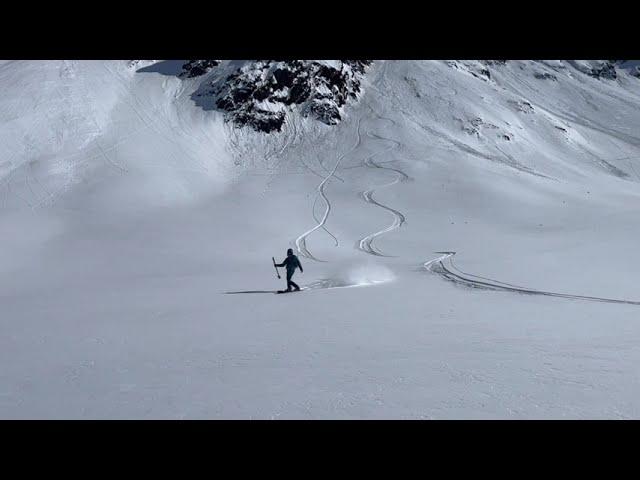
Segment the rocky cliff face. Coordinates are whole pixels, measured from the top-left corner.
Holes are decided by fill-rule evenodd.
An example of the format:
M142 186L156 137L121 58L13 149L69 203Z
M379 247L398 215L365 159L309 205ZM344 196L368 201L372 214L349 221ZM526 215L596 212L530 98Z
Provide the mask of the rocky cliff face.
M280 131L285 121L287 111L296 110L303 116L310 116L328 125L335 125L341 120L344 108L348 101L357 99L361 89L361 81L371 61L360 60L317 61L301 60L284 61L267 60L248 61L230 73L216 78L207 83L196 93L196 97L210 97L218 109L226 112L228 120L239 126L248 126L256 130L264 132ZM190 77L201 75L216 66L211 61L189 61L185 66L186 75Z

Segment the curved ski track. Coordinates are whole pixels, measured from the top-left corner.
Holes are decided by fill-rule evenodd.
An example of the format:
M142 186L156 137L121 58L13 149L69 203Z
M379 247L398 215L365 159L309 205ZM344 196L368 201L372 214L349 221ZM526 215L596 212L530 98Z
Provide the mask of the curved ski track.
M532 289L518 286L498 281L484 277L468 274L461 271L455 266L452 259L456 252L435 252L443 255L435 259L424 263L423 266L426 270L456 284L474 288L496 291L503 291L523 294L548 296L579 300L584 300L611 303L636 305L640 305L640 301L635 301L588 296L576 295L545 291Z
M324 178L317 188L318 193L325 203L325 211L323 217L315 226L298 237L295 241L296 248L299 253L307 258L317 261L323 261L313 256L306 246L306 238L315 231L324 227L331 211L331 204L325 193L325 187L327 183L334 175L343 159L349 154L358 148L361 142L361 135L360 130L361 118L359 118L357 126L357 139L355 145L348 151L344 153L338 158L334 167L330 173Z
M390 256L383 253L373 245L374 240L379 236L397 229L401 227L406 221L406 217L402 213L375 200L373 196L376 189L389 187L401 182L409 181L409 176L399 169L383 166L375 162L373 158L383 153L386 153L400 146L400 142L369 132L367 136L379 140L392 142L395 144L383 152L377 152L368 157L364 161L364 165L370 168L392 171L396 173L396 177L392 182L372 188L361 193L363 199L366 202L381 208L391 213L394 217L392 224L381 230L364 237L357 242L356 248L368 254L379 256ZM392 120L386 119L392 122Z

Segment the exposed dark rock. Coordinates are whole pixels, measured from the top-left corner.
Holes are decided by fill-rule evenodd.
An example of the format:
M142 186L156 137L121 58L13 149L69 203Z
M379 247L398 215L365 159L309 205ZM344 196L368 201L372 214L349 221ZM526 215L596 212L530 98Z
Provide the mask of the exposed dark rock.
M253 92L252 96L255 100L260 101L266 100L273 93L273 89L265 85L266 86L259 87Z
M593 67L588 74L595 78L617 79L617 74L614 63L615 62L609 61L602 63L602 65L598 67Z
M469 135L473 135L479 138L480 136L480 128L484 122L479 116L471 120L465 120L457 118L456 120L460 122L462 130Z
M288 100L291 103L299 104L305 101L311 94L311 86L303 81L297 81L291 88Z
M476 72L472 70L470 70L470 72L474 77L484 79L491 79L491 75L489 70L486 68L481 68ZM486 78L481 78L484 77Z
M235 116L234 120L241 125L248 125L259 131L267 132L280 131L284 122L285 113L282 111L277 112L258 109L239 110Z
M536 79L557 81L557 77L554 75L550 73L544 72L536 72L535 71L534 76Z
M217 66L221 62L218 60L188 60L182 67L184 72L180 76L184 77L191 78L203 75L207 73L212 69Z
M276 83L276 88L280 89L284 87L292 87L296 77L295 73L291 70L286 69L282 68L278 68L272 73Z
M329 125L336 125L341 119L340 113L338 108L335 103L329 101L321 102L317 101L312 103L310 107L311 112L320 120L325 123Z
M223 78L217 78L195 95L213 97L216 107L228 113L226 118L239 126L247 125L262 132L280 131L285 120L287 108L293 105L300 105L300 113L305 116L309 115L329 125L336 125L342 118L341 108L345 105L349 98L356 98L361 90L361 78L371 62L359 60L345 60L333 62L309 61L289 61L257 60L247 63L234 72Z
M516 100L509 100L508 103L512 106L518 111L525 113L534 113L534 107L528 101L524 100L514 101Z

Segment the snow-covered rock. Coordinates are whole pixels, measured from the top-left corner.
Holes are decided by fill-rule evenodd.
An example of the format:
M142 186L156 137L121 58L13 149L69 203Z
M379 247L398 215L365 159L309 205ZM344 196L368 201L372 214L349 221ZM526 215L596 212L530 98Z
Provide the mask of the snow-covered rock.
M197 97L212 97L219 109L227 113L227 118L238 126L249 126L261 132L280 131L288 113L294 105L302 116L311 116L328 125L336 125L342 118L344 106L349 99L356 99L361 91L361 80L371 62L357 60L329 61L291 61L255 60L243 65L229 75L217 78L206 85L197 93Z
M588 61L569 61L570 64L579 71L595 78L614 80L617 78L617 74L615 66L615 61L607 60L590 60Z
M220 60L187 60L182 67L184 72L180 75L189 78L198 77L204 75L220 64Z

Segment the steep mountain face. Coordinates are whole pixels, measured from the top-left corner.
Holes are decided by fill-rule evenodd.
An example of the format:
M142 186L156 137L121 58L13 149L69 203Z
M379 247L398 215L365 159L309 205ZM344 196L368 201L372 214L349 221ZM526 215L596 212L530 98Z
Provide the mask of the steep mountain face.
M213 99L217 108L227 113L227 119L239 127L248 126L258 131L267 132L280 131L285 121L286 111L295 106L303 117L310 116L328 125L336 125L341 120L343 109L348 100L357 98L361 91L361 79L371 62L359 60L317 61L296 60L290 61L257 60L248 62L231 73L209 82L195 95L199 97L209 97ZM204 74L214 66L213 61L202 60L192 61L185 66L190 77Z
M260 60L234 62L215 60L190 60L184 63L180 77L193 78L205 76L217 67L221 69L220 74L211 79L205 78L205 82L193 96L197 103L212 103L219 110L225 112L225 118L238 127L248 126L259 132L280 132L285 121L286 113L295 107L301 116L314 118L328 125L337 125L342 118L345 106L349 100L357 100L362 89L361 84L372 61L366 60L315 61L303 60L288 61ZM539 61L540 68L533 72L534 79L557 81L557 74L553 71L562 72L569 68L576 72L598 79L614 81L617 77L617 69L625 69L630 75L640 78L640 67L628 61L600 60L582 61ZM491 71L508 65L508 60L484 60L480 61L446 61L449 67L469 74L476 78L494 84Z
M48 204L84 182L103 183L102 169L139 175L143 185L157 179L162 195L192 197L197 183L206 191L211 181L225 181L274 152L281 156L305 138L312 142L342 128L345 118L362 116L363 103L379 102L388 115L397 113L407 132L416 125L424 134L410 139L409 146L424 138L427 145L445 144L458 151L510 166L524 172L544 171L546 176L569 175L596 166L622 178L636 178L630 166L614 159L629 156L625 149L635 146L640 61L570 61L554 60L532 61L412 61L310 60L288 61L264 60L135 60L122 62L56 61L44 62L10 61L1 63L0 140L7 154L0 161L1 192L7 204ZM158 198L156 187L148 189L148 196ZM613 145L619 145L620 152L610 153Z

